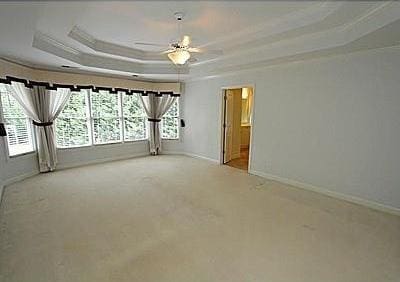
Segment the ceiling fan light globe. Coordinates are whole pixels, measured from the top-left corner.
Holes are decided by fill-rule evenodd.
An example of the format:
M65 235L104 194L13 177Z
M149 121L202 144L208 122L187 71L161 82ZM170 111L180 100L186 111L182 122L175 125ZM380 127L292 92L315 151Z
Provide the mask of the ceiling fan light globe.
M168 58L175 64L178 65L182 65L186 63L186 62L191 56L189 52L185 50L177 50L173 52L167 54Z

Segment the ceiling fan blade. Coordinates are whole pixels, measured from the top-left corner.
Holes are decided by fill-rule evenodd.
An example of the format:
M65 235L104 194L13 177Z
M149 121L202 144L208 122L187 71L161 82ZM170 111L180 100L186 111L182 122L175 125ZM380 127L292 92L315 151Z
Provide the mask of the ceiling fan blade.
M191 41L190 37L187 35L185 35L182 40L181 45L184 47L186 47L190 45Z
M166 50L160 53L162 54L166 54L171 53L175 51L174 49L170 49Z
M218 55L222 55L223 53L223 51L221 50L212 50L201 48L192 47L188 48L188 51L194 53L204 53Z
M187 49L189 50L188 51L192 53L203 53L206 51L200 48L192 47L191 47Z
M163 47L168 46L168 44L162 44L154 43L138 42L133 43L136 45L154 46L156 46Z

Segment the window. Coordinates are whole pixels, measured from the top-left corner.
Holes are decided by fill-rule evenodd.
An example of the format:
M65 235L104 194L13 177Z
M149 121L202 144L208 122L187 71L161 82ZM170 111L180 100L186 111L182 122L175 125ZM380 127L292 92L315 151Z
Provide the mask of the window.
M146 115L141 102L138 94L128 95L124 93L122 97L123 97L123 105L124 141L142 140L147 138L146 130L147 120Z
M161 126L162 136L163 139L179 139L179 109L178 98L171 107L163 117Z
M121 95L117 94L111 94L106 91L99 91L98 93L94 92L91 93L91 105L92 115L93 135L93 139L95 144L100 144L118 142L122 140L121 127L122 122L121 109L121 103L120 99Z
M34 142L33 144L31 121L25 114L22 107L19 104L12 96L2 84L0 87L1 101L5 126L7 132L7 136L9 155L13 156L30 152L34 152Z
M88 91L83 90L79 92L73 92L70 97L68 102L56 120L56 134L57 146L61 148L84 146L91 145L90 114L88 96Z

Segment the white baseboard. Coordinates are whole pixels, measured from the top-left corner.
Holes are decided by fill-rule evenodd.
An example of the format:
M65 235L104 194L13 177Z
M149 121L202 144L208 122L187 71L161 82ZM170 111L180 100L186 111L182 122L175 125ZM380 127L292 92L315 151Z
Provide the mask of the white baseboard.
M322 188L309 184L290 179L258 171L254 170L250 170L249 173L268 179L273 180L290 185L306 190L316 192L331 197L353 203L384 212L400 216L400 209L398 208L382 204L372 201L353 196L331 191L327 189Z
M180 151L163 151L162 150L161 155L184 155L184 153Z
M200 159L209 161L211 162L220 164L220 161L216 159L210 158L195 154L186 152L185 152L181 153L181 154L191 157Z
M4 187L5 187L14 183L21 181L25 179L33 176L39 174L39 171L30 171L32 172L25 173L8 179L4 180L2 185L4 191Z
M84 166L89 165L104 163L112 161L124 160L139 157L150 156L149 152L141 152L143 153L138 153L134 154L121 156L115 157L104 158L87 161L78 162L71 164L62 164L57 165L57 169L56 170L66 169Z

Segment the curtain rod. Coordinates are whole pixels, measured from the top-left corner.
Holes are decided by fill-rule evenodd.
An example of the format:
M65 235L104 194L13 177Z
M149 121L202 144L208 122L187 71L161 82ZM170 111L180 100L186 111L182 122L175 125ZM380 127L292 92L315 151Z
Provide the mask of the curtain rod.
M0 83L6 84L10 84L13 82L23 83L27 88L32 88L35 86L43 86L47 88L45 89L52 90L57 90L57 88L68 88L72 91L79 91L85 89L92 90L93 92L106 91L112 94L116 94L119 92L124 92L128 95L139 94L143 96L148 96L149 94L153 94L157 96L168 95L175 97L179 97L180 95L179 93L175 93L172 91L159 91L161 92L153 91L149 91L143 90L122 88L102 87L97 87L93 85L81 85L61 84L45 82L29 80L10 76L6 76L5 79L0 77Z

